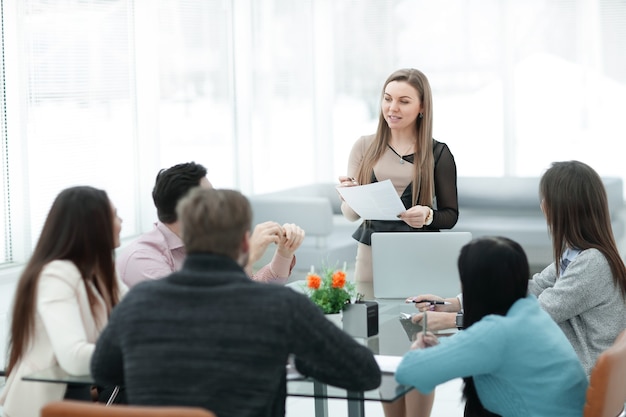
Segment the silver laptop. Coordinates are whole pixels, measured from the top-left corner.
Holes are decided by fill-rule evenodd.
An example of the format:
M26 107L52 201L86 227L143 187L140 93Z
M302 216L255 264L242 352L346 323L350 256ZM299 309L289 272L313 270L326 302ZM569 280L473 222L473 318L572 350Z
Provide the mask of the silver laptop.
M457 263L461 248L472 239L471 232L386 232L384 233L373 233L372 238L373 285L374 298L404 298L421 294L434 294L445 298L455 296L461 292Z

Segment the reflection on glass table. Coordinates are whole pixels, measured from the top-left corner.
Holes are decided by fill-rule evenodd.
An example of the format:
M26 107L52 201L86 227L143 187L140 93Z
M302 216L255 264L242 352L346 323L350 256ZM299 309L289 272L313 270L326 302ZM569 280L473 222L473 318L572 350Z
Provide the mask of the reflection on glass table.
M58 366L54 366L25 376L22 379L26 381L46 382L55 383L67 383L81 385L93 385L94 383L93 378L89 375L71 375Z
M287 395L292 396L315 398L315 417L328 417L327 399L343 399L348 402L348 417L364 417L364 401L391 402L405 395L412 388L396 383L393 372L383 372L381 386L374 390L362 392L350 391L332 386L307 378L290 377L287 382ZM356 339L370 348L374 354L388 356L401 356L410 349L411 341L411 335L403 327L399 319L402 312L415 313L414 306L397 302L379 302L379 334L365 339ZM55 366L23 377L23 380L53 383L67 383L93 385L94 381L90 375L74 376L68 374L59 367ZM108 403L112 402L115 396L112 396ZM420 330L418 325L415 330Z
M311 379L297 380L290 380L287 385L287 392L289 396L311 397L315 399L315 417L328 417L327 399L344 399L348 402L348 417L364 417L364 401L392 402L406 394L413 388L398 384L395 380L393 372L383 372L381 386L374 390L362 392L354 392L320 383ZM406 304L402 301L396 300L379 300L379 334L365 339L356 339L371 349L374 354L378 355L402 357L409 349L416 333L422 329L418 323L410 328L403 326L400 319L402 313L412 314L417 312L413 304Z
M54 366L25 376L21 380L29 381L55 383L66 383L78 385L84 385L91 386L95 384L91 375L71 375L58 366ZM121 388L115 385L107 401L106 405L111 405L115 400Z

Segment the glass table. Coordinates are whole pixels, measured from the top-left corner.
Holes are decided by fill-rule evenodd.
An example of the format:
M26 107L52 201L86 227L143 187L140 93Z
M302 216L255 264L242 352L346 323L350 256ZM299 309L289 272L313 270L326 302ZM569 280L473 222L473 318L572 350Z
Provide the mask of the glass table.
M363 392L346 390L325 384L310 378L288 378L287 385L287 395L292 396L315 398L315 417L328 417L327 399L343 399L347 401L348 417L364 417L364 401L393 402L404 395L413 388L397 384L392 372L383 372L381 385L377 389ZM417 312L412 304L405 304L400 301L379 301L379 334L371 337L356 340L370 348L374 354L394 356L401 356L410 349L411 342L410 337L399 322L399 316L401 312ZM55 383L67 383L93 385L93 378L89 375L74 376L67 373L57 366L22 377L22 380ZM115 389L107 404L111 404L117 394Z
M343 399L347 401L348 417L362 417L365 413L364 401L393 402L403 396L413 388L396 383L393 372L383 372L381 385L377 389L363 392L349 391L322 383L309 378L301 380L290 380L287 384L287 395L292 396L315 398L315 417L328 417L327 399ZM402 300L377 300L379 307L379 334L368 338L355 338L361 343L369 347L375 355L401 356L409 350L414 333L408 334L399 321L400 313L417 313L413 304L407 304ZM447 334L456 332L452 330L441 334ZM416 330L421 330L421 326L416 326Z

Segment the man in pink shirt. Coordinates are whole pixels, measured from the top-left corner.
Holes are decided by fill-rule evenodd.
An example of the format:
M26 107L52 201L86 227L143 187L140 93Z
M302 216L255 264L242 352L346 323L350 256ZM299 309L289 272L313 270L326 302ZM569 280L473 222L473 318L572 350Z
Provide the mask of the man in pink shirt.
M202 165L191 162L176 165L170 168L162 170L158 173L152 195L157 211L159 221L155 223L154 229L145 233L121 250L116 258L116 265L119 276L125 284L131 287L144 280L162 278L181 268L186 255L186 251L180 236L180 224L176 212L176 204L193 187L213 188L206 177L207 171ZM304 230L293 224L286 224L282 226L274 222L265 222L256 226L250 240L250 255L246 270L253 280L266 282L285 283L295 264L295 252L304 239ZM278 244L272 261L252 275L252 265L262 257L266 249L272 243Z

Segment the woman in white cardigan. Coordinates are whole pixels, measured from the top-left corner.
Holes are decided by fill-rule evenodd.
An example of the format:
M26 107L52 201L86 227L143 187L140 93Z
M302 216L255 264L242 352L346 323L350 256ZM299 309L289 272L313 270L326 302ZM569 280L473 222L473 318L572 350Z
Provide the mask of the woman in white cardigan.
M70 374L77 375L88 374L90 361L97 337L107 322L111 309L118 303L123 291L117 281L114 264L114 249L119 246L121 220L105 192L88 186L67 188L57 196L48 215L34 251L19 280L14 300L6 384L0 396L4 417L38 417L41 409L46 403L66 397L67 385L26 381L22 381L22 376L57 365ZM88 393L88 387L84 387L84 394Z

